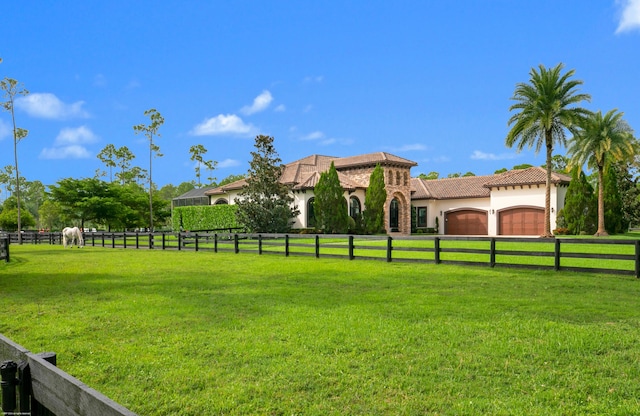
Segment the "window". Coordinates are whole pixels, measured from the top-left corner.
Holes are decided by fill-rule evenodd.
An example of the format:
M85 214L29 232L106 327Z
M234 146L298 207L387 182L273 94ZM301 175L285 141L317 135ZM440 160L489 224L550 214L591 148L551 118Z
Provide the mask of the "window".
M307 227L310 228L315 228L316 224L316 219L314 210L314 206L315 198L312 198L308 200L307 205Z
M392 232L396 232L398 231L399 223L399 203L398 201L395 197L391 202L390 206L390 210L389 225L391 229Z
M360 215L361 211L361 204L358 198L354 196L353 195L350 199L349 210L349 214L352 218L356 218Z
M417 210L417 227L419 228L423 228L427 227L427 208L425 207L418 207Z

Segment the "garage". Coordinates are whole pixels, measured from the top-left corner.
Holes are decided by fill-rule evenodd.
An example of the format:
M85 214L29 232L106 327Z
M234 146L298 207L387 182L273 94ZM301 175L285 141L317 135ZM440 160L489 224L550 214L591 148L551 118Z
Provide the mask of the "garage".
M448 212L445 215L445 234L452 235L488 235L488 218L487 211L479 210L469 210L460 210Z
M538 236L544 234L544 208L532 207L517 207L499 212L498 235L528 235Z

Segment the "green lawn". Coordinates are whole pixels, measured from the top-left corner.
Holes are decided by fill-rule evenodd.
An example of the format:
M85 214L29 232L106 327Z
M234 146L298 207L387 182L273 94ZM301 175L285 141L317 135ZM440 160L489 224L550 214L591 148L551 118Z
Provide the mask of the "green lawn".
M349 414L580 415L584 414L625 415L640 413L640 329L639 308L640 280L628 277L562 272L461 267L447 265L394 263L225 253L97 248L64 250L61 246L11 245L12 263L0 265L0 332L34 352L56 351L59 367L141 415L264 414Z

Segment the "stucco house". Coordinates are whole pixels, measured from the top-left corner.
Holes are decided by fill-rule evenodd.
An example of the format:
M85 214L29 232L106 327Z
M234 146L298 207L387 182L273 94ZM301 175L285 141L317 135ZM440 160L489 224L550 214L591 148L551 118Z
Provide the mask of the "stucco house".
M285 165L280 181L291 186L295 204L300 212L294 223L293 228L312 228L316 223L313 211L314 189L322 173L329 169L331 162L335 165L347 201L350 215L354 216L364 210L365 194L371 173L378 163L383 169L387 194L385 206L385 227L387 233L411 234L411 209L416 209L416 224L418 229L437 228L439 234L464 235L527 235L538 236L543 234L546 172L543 168L535 167L492 175L428 180L411 177L411 168L417 166L416 162L384 152L373 153L343 158L317 155L312 155ZM562 174L553 173L551 195L551 229L555 228L557 212L564 207L564 200L570 177ZM241 180L203 192L210 199L209 204L233 204L246 182Z
M546 170L540 167L532 167L524 170L512 170L499 174L484 176L475 176L434 180L412 179L412 204L417 210L417 227L434 227L437 217L439 234L464 235L485 235L538 236L544 233L544 218ZM555 228L557 214L564 206L565 195L571 178L566 175L553 172L551 179L551 209L550 218L551 230Z

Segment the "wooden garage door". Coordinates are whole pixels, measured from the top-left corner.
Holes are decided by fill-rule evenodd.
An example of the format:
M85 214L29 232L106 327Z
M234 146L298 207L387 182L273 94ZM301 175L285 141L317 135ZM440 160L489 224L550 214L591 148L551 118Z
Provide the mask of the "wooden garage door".
M487 216L487 211L467 210L461 210L452 212L446 214L446 224L445 233L451 235L488 235Z
M499 235L542 235L544 232L544 208L522 207L524 208L517 208L501 211L499 214Z

